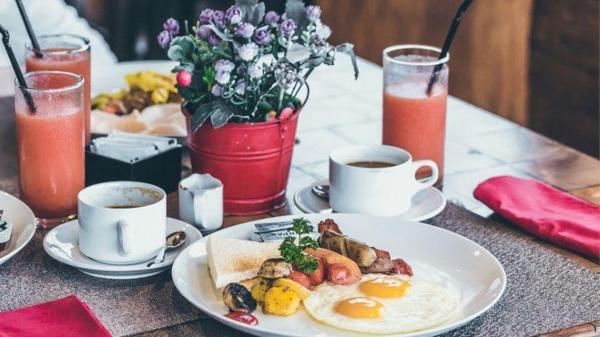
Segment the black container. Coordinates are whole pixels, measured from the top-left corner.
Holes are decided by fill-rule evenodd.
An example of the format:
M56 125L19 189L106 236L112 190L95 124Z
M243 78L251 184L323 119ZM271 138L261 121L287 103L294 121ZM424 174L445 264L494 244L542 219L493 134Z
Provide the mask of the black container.
M91 152L88 145L85 152L86 160L85 166L86 182L86 186L109 181L137 181L152 184L160 187L168 193L176 191L181 178L182 162L182 147L178 146L156 155L145 159L130 163L96 154Z

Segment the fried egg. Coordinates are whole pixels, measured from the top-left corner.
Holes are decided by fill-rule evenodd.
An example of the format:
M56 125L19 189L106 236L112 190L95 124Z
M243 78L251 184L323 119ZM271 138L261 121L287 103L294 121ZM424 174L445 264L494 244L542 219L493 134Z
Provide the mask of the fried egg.
M337 328L359 332L381 334L402 333L426 329L440 324L456 317L460 311L458 294L442 286L401 275L368 274L362 277L361 281L350 285L336 285L325 282L313 290L310 296L303 301L306 310L315 319L323 323Z

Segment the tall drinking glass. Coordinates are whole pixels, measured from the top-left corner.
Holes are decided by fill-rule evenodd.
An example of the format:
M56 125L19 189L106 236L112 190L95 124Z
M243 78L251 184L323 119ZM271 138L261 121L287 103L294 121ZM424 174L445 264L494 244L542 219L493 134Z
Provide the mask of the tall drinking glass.
M383 50L384 79L383 108L383 144L397 146L410 152L415 160L430 159L436 162L439 169L439 183L443 176L446 110L448 91L448 67L449 53L445 58L438 60L441 50L437 48L423 45L395 45ZM443 65L438 73L437 80L430 93L426 92L433 70L436 65ZM418 175L428 175L425 171Z
M23 201L31 207L38 219L39 225L43 228L49 228L66 220L77 213L77 194L84 186L84 119L83 76L72 73L53 71L41 71L24 74L29 89L22 89L15 80L15 106L20 196ZM35 106L35 112L32 112L24 95L23 90L29 95Z
M43 35L38 37L39 43L42 50L42 57L38 57L33 51L31 44L26 45L26 72L45 70L51 70L64 71L82 75L84 79L84 102L85 124L85 143L89 144L91 135L90 130L91 94L91 57L89 40L81 36L65 34L57 35Z

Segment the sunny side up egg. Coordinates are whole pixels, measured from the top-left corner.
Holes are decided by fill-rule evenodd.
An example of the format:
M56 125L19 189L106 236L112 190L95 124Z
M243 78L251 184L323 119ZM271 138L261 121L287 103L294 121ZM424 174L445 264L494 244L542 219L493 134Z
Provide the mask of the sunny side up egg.
M371 274L362 276L361 281L350 285L336 285L324 283L314 289L310 296L303 301L304 305L308 313L315 319L323 323L337 328L359 332L381 334L401 333L426 329L440 324L456 317L459 312L459 296L448 289L438 285L423 281L412 279L403 275L381 275Z

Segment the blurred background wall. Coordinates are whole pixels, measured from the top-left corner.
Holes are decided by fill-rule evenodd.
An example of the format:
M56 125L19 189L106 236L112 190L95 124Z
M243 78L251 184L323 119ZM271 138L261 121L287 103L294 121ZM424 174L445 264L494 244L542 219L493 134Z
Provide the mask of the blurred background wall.
M451 62L450 93L473 104L512 120L599 158L599 61L598 57L600 0L476 0L462 23L452 49ZM402 43L417 43L440 46L460 0L310 0L323 8L323 21L331 26L334 33L331 40L335 42L349 41L354 43L358 55L381 65L381 51L385 46ZM200 10L206 7L227 8L233 1L205 0L69 0L90 22L104 34L120 60L165 58L165 54L154 42L165 18L172 16L194 22ZM282 10L284 0L264 1L270 9Z

